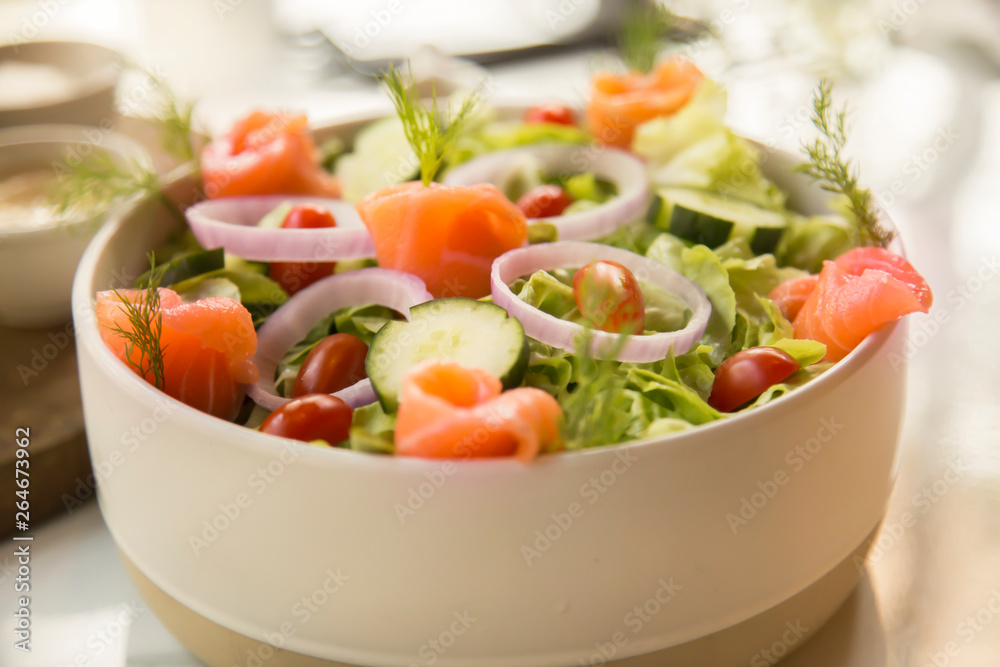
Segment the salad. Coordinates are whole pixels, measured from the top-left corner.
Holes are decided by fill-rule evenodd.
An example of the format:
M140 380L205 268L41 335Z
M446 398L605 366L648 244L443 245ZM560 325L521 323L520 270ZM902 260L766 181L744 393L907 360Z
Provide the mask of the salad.
M152 249L156 263L131 290L98 293L96 309L103 339L115 355L156 388L206 413L276 436L369 453L436 458L513 457L526 461L548 453L662 437L759 408L821 376L879 328L911 312L928 312L933 298L925 281L904 258L886 249L891 238L842 150L846 137L842 115L832 111L828 84L817 92L814 121L819 133L800 168L833 193L828 214L806 217L788 208L785 193L762 173L762 150L724 126L725 92L687 60L671 56L642 71L597 74L584 112L542 103L515 119L503 119L474 93L444 109L416 98L403 74L391 68L382 78L398 116L373 122L358 135L351 149L319 150L302 117L254 112L204 148L199 165L206 198L183 211L190 229L168 247Z

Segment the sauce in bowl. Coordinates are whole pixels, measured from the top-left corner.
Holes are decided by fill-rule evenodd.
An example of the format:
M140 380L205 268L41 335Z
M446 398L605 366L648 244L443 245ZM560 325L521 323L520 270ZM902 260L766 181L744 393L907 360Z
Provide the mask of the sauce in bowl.
M48 195L55 181L55 175L50 169L34 169L0 179L0 232L37 229L65 219L48 200Z

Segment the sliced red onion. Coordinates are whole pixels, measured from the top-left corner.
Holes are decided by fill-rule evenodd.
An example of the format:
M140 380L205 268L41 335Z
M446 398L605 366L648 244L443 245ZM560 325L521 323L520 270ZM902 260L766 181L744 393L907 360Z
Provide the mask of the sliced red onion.
M680 331L630 336L614 359L618 361L642 363L661 360L667 357L672 346L676 355L684 354L701 339L712 311L707 295L698 285L671 269L655 261L625 250L601 244L578 242L557 242L533 245L509 251L496 259L492 265L491 286L493 302L507 310L509 314L520 321L527 335L545 344L575 353L584 326L555 317L528 304L515 295L508 285L514 281L540 270L579 268L595 260L614 261L628 268L638 279L663 289L680 298L693 311L689 323ZM608 359L618 343L619 335L594 330L591 351L595 358Z
M203 201L188 208L185 213L192 231L200 244L207 249L222 247L229 253L248 260L294 262L314 261L319 262L375 257L374 244L360 216L352 203L337 199L313 197L271 195L265 196L231 197ZM285 229L261 228L256 226L264 216L286 201L294 204L312 204L329 210L334 216L337 226L333 228L301 229Z
M617 195L604 203L585 210L554 217L532 219L552 224L559 230L559 240L576 241L593 239L609 234L622 225L640 218L648 208L649 192L648 178L644 163L632 154L616 148L560 144L537 144L487 154L455 167L445 176L444 183L451 185L472 185L480 183L491 183L500 187L507 172L527 156L536 159L544 173L566 176L589 172L616 185Z
M248 394L259 406L273 411L289 401L277 393L274 381L275 372L280 361L291 347L302 340L318 322L332 312L345 307L366 304L382 305L402 314L408 321L410 308L433 298L426 288L424 282L412 274L382 268L367 268L327 277L298 292L272 314L258 331L258 347L253 359L259 368L260 380L248 388ZM370 404L376 400L370 381L365 379L333 395L344 400L352 409Z

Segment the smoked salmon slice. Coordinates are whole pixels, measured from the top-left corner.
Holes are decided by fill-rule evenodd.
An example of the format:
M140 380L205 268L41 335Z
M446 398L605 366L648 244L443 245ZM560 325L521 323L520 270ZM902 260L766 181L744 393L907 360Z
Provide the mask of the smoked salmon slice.
M535 388L521 387L502 392L501 381L484 370L464 367L454 362L440 359L428 359L414 366L403 378L395 435L397 455L430 458L469 458L514 456L523 461L534 460L542 450L559 441L559 423L563 413L556 400L544 391Z
M778 306L789 321L793 321L815 288L819 279L819 275L809 275L799 278L791 279L777 285L767 297Z
M875 269L885 272L910 286L911 290L925 310L930 308L933 302L933 297L929 286L926 281L906 259L882 248L874 247L860 247L850 250L839 257L834 261L839 267L853 275L860 275L867 269Z
M586 109L586 116L590 131L601 142L627 149L631 146L632 139L637 126L656 117L672 114L682 108L691 98L705 76L689 59L675 57L660 62L651 73L646 74L636 71L620 74L601 72L594 76L590 101Z
M256 335L250 314L238 301L225 297L211 297L185 304L174 291L160 287L160 312L162 319L161 344L164 361L164 392L190 406L223 419L233 419L241 407L245 385L258 381L258 370L251 358L256 350ZM128 361L126 340L112 329L117 326L127 331L133 331L121 298L135 304L141 290L102 291L97 294L96 313L102 339L112 352L124 361ZM133 349L130 361L139 362L140 352ZM151 384L153 377L146 377Z
M493 185L453 186L432 183L426 187L420 182L410 182L374 191L355 205L373 239L379 266L411 273L424 280L428 290L435 298L458 296L480 298L490 293L490 271L494 259L505 252L523 245L527 239L527 222L523 212Z
M929 290L925 298L919 289L884 270L858 267L860 273L854 274L845 270L836 262L826 261L820 274L815 288L803 305L793 323L796 338L810 339L827 345L826 361L839 361L864 340L870 334L884 325L912 312L928 312L929 308L922 300L930 303Z
M319 153L309 132L305 115L272 114L261 111L255 111L235 124L229 134L213 141L204 148L201 157L201 168L206 197L211 198L250 195L276 194L339 197L340 189L337 180L326 173L319 164Z

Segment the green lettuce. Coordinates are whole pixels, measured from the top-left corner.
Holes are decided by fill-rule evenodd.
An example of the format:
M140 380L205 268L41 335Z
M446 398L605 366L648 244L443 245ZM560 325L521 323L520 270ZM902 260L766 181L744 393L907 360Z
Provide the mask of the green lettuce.
M349 432L349 440L343 445L350 449L369 453L390 454L395 453L394 442L394 432L396 424L396 415L384 413L380 403L376 402L369 405L361 407L354 411Z
M806 368L821 361L826 355L826 345L813 340L803 339L795 339L788 337L772 342L771 346L781 349L787 353L795 359L801 368Z
M771 386L746 407L743 411L765 405L814 379L829 369L834 364L828 363L817 363L798 371L781 383Z
M574 272L566 269L551 271L538 270L526 279L520 279L511 285L511 289L520 299L546 313L558 318L584 325L584 319L577 306L572 285ZM655 333L681 330L690 319L691 311L683 301L669 292L647 282L640 282L645 304L645 333Z
M645 255L675 270L702 287L712 305L712 314L701 341L708 353L702 352L708 366L714 368L726 358L742 350L761 345L771 345L780 340L794 337L792 325L773 302L762 295L769 294L780 282L806 274L798 269L779 266L775 257L769 254L754 256L743 239L730 240L714 251L702 245L692 246L664 231L650 245Z
M790 213L788 226L775 253L780 265L794 267L813 273L819 273L825 260L832 260L856 246L850 221L839 215L824 215L808 217Z
M209 291L212 285L221 285L226 284L236 287L236 299L245 304L267 304L277 307L288 301L288 294L280 285L266 276L252 270L224 268L204 273L173 285L172 289L182 295L188 295ZM199 298L211 295L204 292ZM229 297L233 294L223 294ZM223 279L225 283L219 283Z
M366 304L340 309L333 314L333 322L336 332L349 334L359 338L369 346L374 336L388 321L396 318L396 313L388 307L372 304Z
M727 101L725 91L712 81L702 82L691 101L675 114L656 118L640 125L636 130L631 149L646 159L648 171L653 185L691 187L707 189L747 200L766 208L780 210L784 207L785 195L763 175L760 169L762 154L760 150L728 129L724 122Z
M589 144L592 140L591 134L578 127L549 123L526 123L518 121L501 121L487 120L486 122L470 123L456 143L447 160L450 168L486 153L527 145L543 143Z

